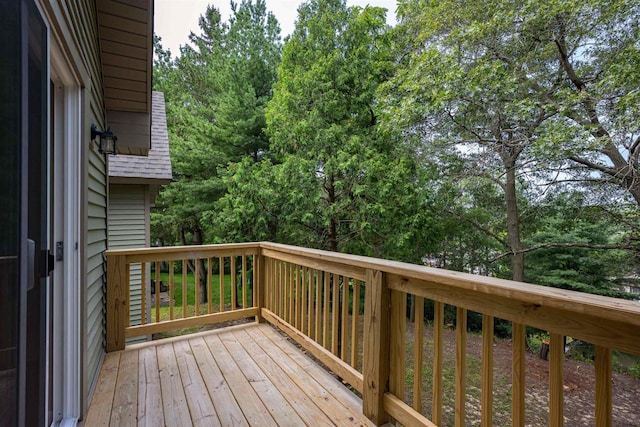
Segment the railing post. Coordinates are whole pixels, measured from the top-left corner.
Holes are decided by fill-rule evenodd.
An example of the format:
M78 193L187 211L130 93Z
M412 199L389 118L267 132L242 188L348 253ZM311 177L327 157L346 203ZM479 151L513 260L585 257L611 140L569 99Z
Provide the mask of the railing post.
M388 390L389 382L390 358L390 292L386 285L384 273L376 270L367 269L366 276L363 351L363 414L378 426L388 421L389 417L383 407L384 393Z
M264 303L265 299L266 283L267 278L266 271L266 265L265 258L260 247L256 256L256 266L253 268L256 268L256 282L254 286L255 292L255 300L254 304L258 309L258 313L256 317L256 321L260 323L264 322L264 318L262 317L261 310L265 307Z
M125 348L125 331L128 307L128 292L127 273L128 267L125 256L111 255L107 255L107 292L106 290L107 304L106 341L106 348L107 352L122 350Z

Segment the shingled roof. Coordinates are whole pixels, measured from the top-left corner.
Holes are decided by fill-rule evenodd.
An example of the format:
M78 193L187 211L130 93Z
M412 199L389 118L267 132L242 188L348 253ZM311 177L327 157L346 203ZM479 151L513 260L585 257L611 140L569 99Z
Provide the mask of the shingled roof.
M109 176L112 183L125 183L130 179L139 181L140 179L158 184L167 183L172 179L172 175L166 119L164 93L153 91L152 96L151 144L148 156L118 155L109 157Z

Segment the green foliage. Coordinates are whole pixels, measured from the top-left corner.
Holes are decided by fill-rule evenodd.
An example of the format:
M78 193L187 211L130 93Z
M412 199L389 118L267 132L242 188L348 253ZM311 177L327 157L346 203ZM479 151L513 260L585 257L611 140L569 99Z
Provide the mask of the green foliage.
M572 230L548 230L543 218L530 227L531 207L543 198L549 187L540 185L556 181L587 182L583 191L609 204L625 192L640 202L640 190L637 163L640 146L638 113L628 100L637 99L637 77L629 74L638 59L640 6L623 0L501 2L406 0L399 2L399 22L394 39L398 60L393 78L380 88L381 126L386 132L401 132L421 145L425 163L442 171L438 194L447 233L437 252L429 256L437 265L472 272L508 277L524 267L523 254L538 262L536 251L527 252L544 241L565 244L603 241L587 233L580 223L571 224ZM616 288L605 265L620 260L622 252L595 251L584 248L544 248L541 257L564 257L578 265L557 262L555 274L543 268L521 275L531 281L590 291L609 292ZM503 264L504 256L512 258L510 268ZM609 230L601 221L594 228ZM609 239L606 243L613 246L621 240ZM526 261L527 267L540 264ZM552 191L564 186L556 183Z
M388 74L392 58L383 9L347 7L344 2L323 0L304 3L300 8L296 29L285 45L273 97L267 107L267 131L271 138L269 153L273 158L254 165L246 160L233 165L225 179L229 193L220 202L216 225L224 240L258 240L265 239L326 249L418 261L424 253L424 249L436 236L419 236L431 219L423 186L424 174L407 148L378 131L375 91Z
M264 109L271 96L271 91L280 57L280 29L275 17L267 11L265 0L243 0L239 4L231 2L233 14L228 23L223 22L217 9L210 5L199 21L201 34L190 34L191 44L181 46L181 56L174 60L158 46L155 73L156 88L165 92L173 171L175 180L160 193L153 222L155 232L167 242L196 243L213 240L217 232L211 226L210 218L215 216L215 203L228 192L223 177L229 162L236 162L248 157L258 162L270 142L264 132L265 122Z
M593 248L576 246L544 247L531 252L527 259L527 278L535 283L554 287L610 296L627 298L632 297L620 291L619 285L615 282L615 278L624 275L626 261L629 255L626 251L611 249L605 250L596 248L620 243L626 229L612 222L600 209L584 205L580 196L575 194L560 194L535 209L535 216L544 220L535 224L535 230L529 235L527 243L531 246L568 242L578 245L593 246Z
M393 30L386 25L384 9L347 7L345 0L310 0L300 5L295 31L281 47L278 25L261 0L232 3L233 16L226 23L211 5L200 19L200 34L193 34L175 59L157 43L154 87L165 92L175 181L161 192L152 221L154 234L166 243L236 242L265 240L428 264L439 267L505 278L514 276L533 283L620 297L619 284L637 278L640 188L638 171L640 110L640 43L640 5L626 0L506 1L399 0L399 25ZM497 334L510 335L510 324L497 321ZM479 317L468 319L473 328L479 327Z

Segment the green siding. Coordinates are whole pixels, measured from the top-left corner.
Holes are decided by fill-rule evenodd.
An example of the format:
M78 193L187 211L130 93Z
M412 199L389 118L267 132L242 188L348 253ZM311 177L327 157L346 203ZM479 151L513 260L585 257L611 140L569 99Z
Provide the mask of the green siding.
M107 207L106 192L106 163L103 156L90 149L89 162L91 173L88 174L88 191L87 196L89 205L87 223L87 280L86 284L87 314L87 352L89 385L96 380L105 346L105 293L104 289L106 277L105 265L103 261L103 254L107 247L106 222L106 211Z
M109 229L109 249L118 249L141 248L146 247L147 222L145 204L145 188L141 185L111 185L109 195L109 213L108 217ZM133 326L141 323L141 264L132 264L130 271L130 321Z

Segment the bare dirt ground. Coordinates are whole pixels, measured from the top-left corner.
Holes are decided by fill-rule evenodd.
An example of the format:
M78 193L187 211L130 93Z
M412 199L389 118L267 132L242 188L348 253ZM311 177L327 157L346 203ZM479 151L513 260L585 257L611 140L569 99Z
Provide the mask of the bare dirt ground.
M595 381L594 366L586 362L566 359L563 365L564 373L564 413L566 426L594 426ZM537 353L527 352L526 359L526 424L532 426L548 426L548 402L549 362L539 358ZM511 340L496 339L494 345L494 425L511 425ZM613 426L640 426L640 380L627 375L613 372ZM482 338L478 335L468 334L467 341L467 392L466 417L467 425L479 425ZM455 330L445 330L444 356L444 406L445 410L444 425L453 425L453 411L455 364ZM423 377L423 414L430 418L431 412L431 394L432 328L425 326ZM407 327L407 385L405 401L411 405L413 399L412 393L413 375L413 324L409 323Z

